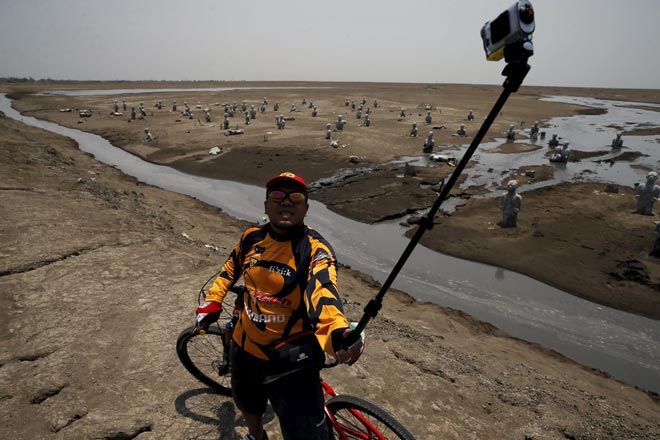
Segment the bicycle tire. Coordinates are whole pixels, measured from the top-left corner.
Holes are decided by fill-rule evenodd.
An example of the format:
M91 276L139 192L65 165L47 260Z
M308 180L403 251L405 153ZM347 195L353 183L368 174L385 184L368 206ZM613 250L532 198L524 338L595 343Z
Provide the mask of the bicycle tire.
M390 439L415 440L414 435L400 422L391 414L371 401L351 395L338 395L326 401L326 407L332 418L329 422L330 438L335 439Z
M180 333L177 339L176 350L180 362L191 375L220 394L227 396L231 396L231 372L221 375L219 370L224 352L223 339L225 330L214 325L209 327L205 334L193 333L195 326L188 327Z

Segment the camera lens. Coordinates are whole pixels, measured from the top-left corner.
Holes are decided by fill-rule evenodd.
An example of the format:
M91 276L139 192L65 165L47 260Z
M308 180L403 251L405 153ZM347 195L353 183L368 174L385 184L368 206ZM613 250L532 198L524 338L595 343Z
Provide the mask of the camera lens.
M534 21L534 13L533 8L529 5L523 5L519 10L520 21L525 24L532 24Z

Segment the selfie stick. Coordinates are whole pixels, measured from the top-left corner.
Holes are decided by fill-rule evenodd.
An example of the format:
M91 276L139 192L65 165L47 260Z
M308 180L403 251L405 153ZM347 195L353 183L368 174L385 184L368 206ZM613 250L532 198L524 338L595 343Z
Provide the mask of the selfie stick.
M504 52L507 64L503 70L502 75L506 77L503 87L503 91L460 161L451 175L447 183L442 185L441 192L428 213L419 221L419 226L411 240L376 296L370 300L364 309L364 313L357 326L347 340L346 345L350 346L359 339L361 334L370 320L376 317L382 306L383 297L392 284L426 230L430 230L434 225L434 217L440 206L447 197L453 186L464 169L483 138L510 95L518 90L530 68L526 61L533 53L531 41L525 40L506 46Z

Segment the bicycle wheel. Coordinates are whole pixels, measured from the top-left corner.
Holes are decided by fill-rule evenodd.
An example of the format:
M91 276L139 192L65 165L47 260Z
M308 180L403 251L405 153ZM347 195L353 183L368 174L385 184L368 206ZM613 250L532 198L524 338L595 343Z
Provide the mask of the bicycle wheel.
M229 353L224 349L223 338L226 331L214 325L209 327L205 334L193 333L194 326L185 329L177 338L176 349L179 360L189 373L201 382L210 387L220 394L227 396L231 395L230 381L231 375L228 360Z
M416 440L406 427L394 418L390 413L368 400L349 395L339 395L330 399L325 403L331 419L329 426L331 439L378 439L382 440L389 439Z

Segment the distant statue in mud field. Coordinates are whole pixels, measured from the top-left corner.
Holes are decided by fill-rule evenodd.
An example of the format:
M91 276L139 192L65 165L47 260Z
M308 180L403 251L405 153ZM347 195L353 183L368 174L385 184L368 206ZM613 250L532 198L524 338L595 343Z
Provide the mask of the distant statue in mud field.
M376 108L377 108L379 104L378 99L374 99L373 105L375 109Z
M276 119L277 128L280 129L280 130L285 128L285 120L283 115L281 113Z
M507 141L513 141L515 140L516 132L514 129L514 124L510 124L508 129L506 133L506 137Z
M474 120L474 115L472 110L469 110L467 117L467 120L470 121Z
M355 102L353 101L351 101L351 109L354 110L355 110L356 106Z
M295 104L292 104L291 109L290 107L290 112L297 112L297 108Z
M539 130L538 121L535 121L533 125L530 130L530 136L534 137L538 136Z
M177 106L176 101L173 101L172 106L172 112L176 112L177 110Z
M162 101L158 101L155 106L158 110L161 110L162 108Z
M268 98L266 97L263 98L263 103L267 105L268 103Z
M141 103L139 109L140 113L142 117L146 117L147 115L145 108L143 103Z
M362 117L362 111L360 107L356 113L356 119L361 119Z
M426 153L431 153L434 146L434 141L433 137L434 135L433 131L429 131L428 135L424 142L423 147L423 152Z
M225 113L222 125L223 129L228 129L229 127L229 121L228 117L229 117L228 113Z
M318 113L317 110L318 109L314 106L312 110L312 117L316 117Z
M556 147L555 152L549 160L553 162L567 163L569 158L570 151L568 148L570 142L564 142L561 147Z
M344 104L347 108L349 105L349 100L347 99L345 99Z
M131 115L131 120L135 120L137 114L134 106L132 106Z
M400 118L405 118L406 116L405 109L401 109L400 114Z
M416 137L418 136L418 132L417 123L413 123L412 126L410 133L411 138L412 137Z
M371 121L369 115L370 114L366 114L364 120L364 126L369 127L371 123Z
M427 114L425 120L425 121L427 124L431 124L432 122L432 117L430 109L428 112L427 110Z
M366 97L362 97L361 104L362 105L366 105L367 99L366 101Z
M332 129L331 130L331 125L332 124L328 123L326 125L326 130L325 139L331 139Z
M251 105L250 112L249 111L250 119L252 120L256 119L257 113L256 108L255 110L254 105Z
M122 103L123 111L125 112L127 109L126 103L125 99L122 99Z
M344 128L345 122L342 118L342 115L339 115L337 120L335 124L337 130L341 131Z
M615 139L613 139L612 144L612 148L619 149L621 149L623 146L623 139L621 138L622 134L621 132L618 132Z
M244 112L248 111L247 110L247 105L245 101L243 101L241 105L241 110Z
M145 128L144 130L145 134L145 143L148 143L156 139L155 138L151 133L150 134L149 128Z
M653 215L652 211L654 204L660 196L660 186L656 185L656 181L658 180L658 174L651 170L647 175L645 184L638 184L635 190L635 195L637 199L637 204L635 212L636 213L644 215Z
M245 115L245 124L248 125L250 124L250 117L249 113L246 112Z
M551 148L559 146L559 140L557 136L557 134L553 134L551 139L549 140L548 145Z
M461 123L459 128L457 132L457 135L461 137L465 137L467 134L465 129L465 125L462 123Z
M266 104L264 103L262 103L260 107L260 111L261 113L265 113L266 111Z
M113 103L114 109L114 113L119 113L119 107L117 99L116 101L115 99Z
M656 236L650 255L656 257L656 258L660 258L660 221L656 221L654 222L655 226L655 232Z
M277 101L274 105L273 109L275 112L279 111L279 104Z
M205 121L208 123L212 122L211 121L211 116L209 108L204 110L205 117Z
M500 208L502 212L502 220L501 227L506 228L517 227L517 216L520 211L522 197L517 193L518 183L516 180L510 180L507 184L507 192L503 194L500 200Z
M304 97L303 96L302 103L303 106L307 104L306 98Z

